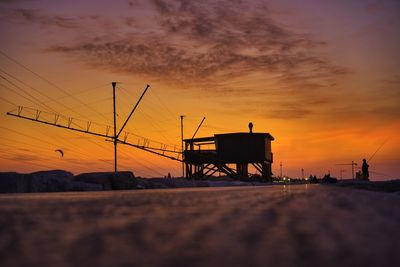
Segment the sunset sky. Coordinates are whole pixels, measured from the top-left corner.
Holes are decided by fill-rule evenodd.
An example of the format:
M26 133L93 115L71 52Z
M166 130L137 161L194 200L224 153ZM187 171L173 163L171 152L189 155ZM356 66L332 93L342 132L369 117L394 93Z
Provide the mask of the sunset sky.
M112 81L118 81L117 98L118 123L120 127L148 83L151 87L125 129L131 133L128 141L136 142L137 136L167 144L180 146L180 114L185 115L185 137L191 137L204 115L206 119L196 137L231 132L248 132L247 124L252 121L255 132L268 132L276 138L272 145L274 156L273 173L279 175L279 162L283 163L283 174L299 178L303 167L306 176L313 174L320 176L329 171L334 176L351 178L351 167L335 165L370 158L380 148L370 163L371 180L400 179L400 0L364 1L292 0L216 1L117 0L113 1L85 0L54 1L48 0L0 0L0 171L28 172L51 169L62 169L74 172L113 171L113 145L100 137L94 137L8 116L6 112L23 106L72 117L77 123L89 120L101 128L112 124ZM180 163L125 146L119 145L119 170L131 170L138 176L150 177L181 174ZM62 158L55 149L62 149L65 154Z

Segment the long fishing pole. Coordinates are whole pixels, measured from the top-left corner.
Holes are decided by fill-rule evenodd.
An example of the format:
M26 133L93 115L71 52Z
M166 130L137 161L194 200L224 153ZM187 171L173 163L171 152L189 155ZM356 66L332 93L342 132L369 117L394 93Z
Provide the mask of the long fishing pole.
M384 145L388 140L387 138L378 148L368 160L367 163L369 163L376 154Z
M384 176L395 179L395 176L380 172L372 171L368 171L371 173L372 173ZM362 169L359 167L355 167L360 170Z

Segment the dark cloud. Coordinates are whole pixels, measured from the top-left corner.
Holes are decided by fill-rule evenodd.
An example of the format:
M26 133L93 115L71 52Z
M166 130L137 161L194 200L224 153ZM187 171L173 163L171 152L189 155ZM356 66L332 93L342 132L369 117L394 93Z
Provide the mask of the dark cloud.
M365 8L368 13L372 15L376 15L384 12L389 9L391 9L398 10L398 9L400 6L400 1L398 0L376 0L369 3L367 3Z
M32 1L34 0L0 0L0 4L13 4L23 2Z
M378 105L384 103L386 106L381 106L372 112L372 113L376 112L385 116L388 114L390 114L398 116L400 112L400 105L397 103L400 103L400 76L396 76L389 79L386 79L379 81L379 84L374 91L367 95L368 97L364 100L367 104L371 98L374 99L373 103L377 103L374 105Z
M158 0L150 1L129 1L128 5L134 8L137 5L150 7L153 15L151 27L145 29L138 27L133 16L124 19L125 33L110 37L98 32L97 36L67 43L55 44L48 47L47 52L56 52L65 54L94 67L118 72L129 73L172 84L177 88L197 88L199 92L206 92L225 94L231 92L238 94L253 93L261 95L266 92L255 92L253 88L236 88L229 81L256 73L275 76L282 89L279 94L291 92L301 100L310 98L320 105L327 102L317 91L336 83L336 79L348 71L318 55L317 50L327 44L317 41L307 34L293 32L272 19L272 11L261 1L196 1L178 0L174 1ZM16 10L17 14L26 21L38 23L42 25L51 24L65 29L81 27L81 21L62 17L41 15L34 11ZM292 109L300 111L295 116L310 114L296 106L290 109L281 109L282 113L292 114Z
M223 100L222 105L227 108L234 107L231 111L231 115L238 116L236 115L250 114L254 117L277 119L298 119L315 114L316 114L319 107L329 104L333 101L328 97L317 94L313 96L309 94L304 98L298 95L297 92L293 93L289 91L285 91L283 95L287 95L287 98L282 98L282 95L278 98L264 92L263 95L257 95L251 99L241 99L240 103L232 103L232 100Z
M366 9L369 14L373 15L377 14L381 12L385 9L387 4L383 1L376 1L371 3L370 3L366 5Z
M141 0L132 0L128 1L129 8L130 7L134 7L138 5L140 1Z
M51 16L45 15L38 11L29 9L25 9L19 8L21 9L5 10L1 12L1 19L11 21L21 21L29 23L37 24L44 27L55 27L68 29L79 28L80 26L80 19L73 18L69 18L55 15Z
M299 107L286 108L278 109L280 108L275 109L272 111L265 114L268 118L281 119L297 119L305 117L313 113L311 110L299 105Z
M306 35L293 33L278 24L268 17L269 11L265 8L260 10L258 6L250 7L244 2L236 1L219 3L207 2L153 0L152 3L157 13L159 32L144 34L136 34L111 41L107 38L97 38L84 41L71 46L57 45L50 47L49 51L73 54L93 65L118 71L145 75L178 83L191 83L195 84L213 82L215 86L220 81L256 71L281 73L284 81L294 80L307 82L314 79L332 78L346 71L313 54L312 49L323 46L324 42L318 42ZM298 72L305 69L314 75L305 75Z
M55 29L62 33L62 31L69 31L77 34L84 35L90 32L90 33L99 28L105 31L109 30L111 28L115 28L113 21L99 15L73 16L66 16L62 13L58 14L52 14L50 15L45 13L41 10L21 8L0 8L0 19L5 23L18 23L31 26L40 26L41 29ZM123 18L118 18L127 25L132 26L135 24L135 19L131 17L127 17Z
M400 116L400 109L398 105L391 105L393 106L385 105L380 105L377 107L373 108L369 110L369 112L372 116L378 114L382 120L388 120L398 119Z
M8 158L8 159L18 161L39 161L43 160L43 158L39 156L35 155L21 154L17 154L15 155L10 155Z
M390 79L385 79L381 81L384 84L389 86L393 86L399 88L400 90L400 76L395 76L397 77L393 77Z

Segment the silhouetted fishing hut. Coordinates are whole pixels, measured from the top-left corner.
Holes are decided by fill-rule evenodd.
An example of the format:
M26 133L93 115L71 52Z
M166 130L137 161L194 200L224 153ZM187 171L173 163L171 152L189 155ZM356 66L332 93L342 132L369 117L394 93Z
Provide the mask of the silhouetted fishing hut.
M272 175L271 171L271 167L273 160L273 155L271 149L271 142L275 139L268 133L253 133L250 129L250 133L238 133L216 134L211 137L196 138L184 140L185 145L184 158L186 174L186 178L205 179L219 171L230 177L240 179L249 177L248 167L251 163L264 179L270 179Z

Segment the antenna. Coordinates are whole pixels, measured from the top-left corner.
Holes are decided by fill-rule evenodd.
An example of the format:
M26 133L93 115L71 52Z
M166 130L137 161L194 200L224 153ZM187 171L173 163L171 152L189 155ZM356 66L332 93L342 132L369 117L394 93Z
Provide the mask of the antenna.
M352 162L347 164L348 163L344 164L335 164L339 166L339 165L342 166L347 165L351 165L352 167L352 179L354 179L354 169L356 165L357 167L357 162L356 164L353 160Z
M115 94L116 82L112 82L113 94L113 114L114 132L113 140L114 148L114 177L117 177L117 143L116 124L116 99Z
M185 176L184 161L184 148L183 141L184 143L183 138L184 140L183 135L184 132L183 127L183 123L184 115L182 115L180 116L181 122L181 143L182 159L182 178L186 177Z

